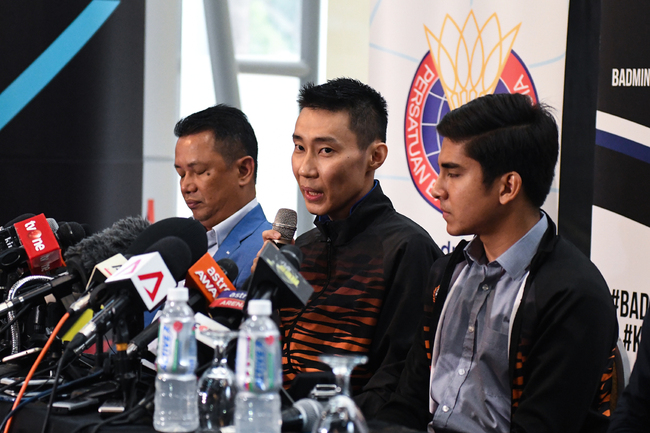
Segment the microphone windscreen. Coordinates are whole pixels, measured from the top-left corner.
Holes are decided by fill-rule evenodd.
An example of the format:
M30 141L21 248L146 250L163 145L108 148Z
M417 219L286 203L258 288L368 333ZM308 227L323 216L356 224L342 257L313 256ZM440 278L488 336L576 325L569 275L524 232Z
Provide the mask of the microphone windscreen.
M81 224L74 222L62 222L55 234L59 241L59 245L63 248L68 248L76 244L86 237L86 233L85 230Z
M281 234L281 238L276 242L283 244L290 244L293 239L297 226L297 214L294 210L285 208L280 208L277 213L273 224L272 229L279 232Z
M144 253L159 252L168 269L176 281L184 280L187 271L192 263L191 258L191 253L190 248L187 243L180 238L175 236L167 236L157 241L147 249Z
M237 278L239 271L238 267L234 261L228 258L223 258L219 260L218 259L217 263L220 267L228 279L232 282Z
M207 251L207 237L205 228L198 221L187 218L173 217L158 221L150 226L142 232L126 251L126 254L135 255L144 253L146 249L162 238L169 236L175 236L180 238L189 246L191 253L191 262L195 264Z
M7 228L12 226L16 223L27 219L35 217L36 215L31 213L27 213L19 216L9 221L2 226L2 227Z
M68 248L64 256L66 260L75 255L80 256L81 262L89 274L95 265L117 254L124 254L146 228L150 226L150 223L140 217L127 217L116 222L110 227L83 239L76 244Z

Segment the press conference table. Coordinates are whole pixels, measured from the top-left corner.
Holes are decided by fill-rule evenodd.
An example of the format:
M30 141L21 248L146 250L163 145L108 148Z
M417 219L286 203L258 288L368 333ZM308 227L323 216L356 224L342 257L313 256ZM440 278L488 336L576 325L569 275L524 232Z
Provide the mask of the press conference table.
M90 432L96 424L103 422L105 420L100 417L95 408L84 411L80 411L69 415L61 415L51 414L47 432L56 433L83 433ZM40 433L41 431L46 409L46 403L35 402L25 406L14 416L10 431L12 433ZM150 420L143 419L143 423L138 423L116 426L102 426L99 432L142 433L155 433ZM0 401L0 413L3 419L11 409L13 403L10 402Z
M51 414L47 432L52 433L89 433L97 423L104 421L94 409L67 415L61 415ZM19 411L12 421L11 433L40 433L46 409L46 404L38 402L28 405ZM98 432L129 433L155 433L150 420L143 419L141 423L113 426L103 426ZM416 433L416 431L401 426L389 425L381 425L370 422L370 433ZM11 409L12 403L0 401L0 413L3 419Z

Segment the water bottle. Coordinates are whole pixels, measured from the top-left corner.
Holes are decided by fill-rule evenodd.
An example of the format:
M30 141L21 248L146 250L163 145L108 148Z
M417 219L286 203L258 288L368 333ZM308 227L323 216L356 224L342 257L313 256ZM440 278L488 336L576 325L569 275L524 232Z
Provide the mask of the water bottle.
M281 425L281 403L278 391L282 385L281 350L279 331L270 316L272 309L270 300L251 300L248 305L248 313L249 317L241 326L238 339L236 363L236 382L238 389L235 408L235 426L237 433L280 433Z
M167 301L160 317L160 323L157 352L157 368L154 422L154 429L161 432L188 432L196 430L199 426L197 394L197 379L194 373L196 366L197 350L193 327L195 322L193 311L187 304L188 296L188 288L173 288L168 291Z

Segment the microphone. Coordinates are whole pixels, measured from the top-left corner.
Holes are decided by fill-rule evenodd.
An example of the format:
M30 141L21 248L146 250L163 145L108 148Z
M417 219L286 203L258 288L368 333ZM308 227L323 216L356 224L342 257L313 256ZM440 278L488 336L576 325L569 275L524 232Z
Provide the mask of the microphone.
M129 247L126 252L126 255L133 255L142 254L150 245L167 236L174 236L179 238L186 242L190 249L191 253L191 263L196 263L207 251L207 238L205 229L200 222L193 219L185 218L173 217L158 221L150 226L141 233Z
M114 294L107 302L103 302L104 308L87 324L83 327L70 343L67 350L78 354L94 343L98 332L102 332L111 327L116 317L123 313L128 306L137 307L135 317L142 316L143 307L151 311L161 304L166 297L168 289L176 286L176 281L183 278L191 262L191 255L190 248L182 239L172 236L168 236L155 243L149 248L156 251L131 257L115 274L108 278L103 286Z
M110 228L83 239L66 251L65 257L67 261L66 265L68 272L57 277L43 286L33 290L24 295L0 304L0 316L19 307L25 303L35 298L47 295L55 291L59 294L63 294L63 288L71 288L73 284L82 283L85 287L88 278L97 263L101 263L126 251L127 248L135 239L150 223L140 218L127 218L117 222Z
M77 255L86 272L86 275L90 274L95 265L119 253L126 254L128 250L140 236L150 225L148 221L140 217L128 217L117 221L110 227L83 239L76 244L68 248L64 255L66 262ZM143 253L146 248L153 244L152 242L144 248L138 254Z
M276 308L287 307L293 307L300 308L306 304L314 290L311 286L298 271L302 257L300 249L294 245L285 245L280 251L275 244L269 242L265 244L260 252L256 268L250 284L251 289L248 291L247 302L252 299L270 299Z
M188 304L195 312L207 310L204 306L207 300L212 303L209 308L222 296L234 293L238 293L238 299L245 299L245 292L235 292L230 280L236 278L238 274L238 269L236 264L230 259L224 258L215 263L212 257L207 252L203 257L188 270L185 285L191 289L188 301ZM158 336L159 322L159 318L155 318L144 330L131 340L127 349L127 355L131 356L142 351ZM209 281L217 280L210 275L216 275L225 280L224 283L233 289L224 289L215 297L210 289L199 280L197 286L193 286L196 282L193 277L198 277L199 272L202 272L202 276L206 276ZM241 319L241 310L243 306L243 301L241 301L239 317L239 322ZM210 264L207 268L204 263L214 263L214 267ZM221 322L226 327L229 319L224 323ZM232 305L228 308L232 311ZM209 257L210 261L205 259Z
M53 279L35 289L31 290L25 294L17 296L14 298L0 303L0 318L8 313L17 309L26 303L38 298L41 298L54 292L59 294L61 289L68 287L75 280L75 276L68 273Z
M185 242L189 248L192 257L199 257L207 251L207 239L203 226L197 221L184 218L170 218L162 220L150 225L147 221L139 217L130 217L115 223L110 231L106 230L98 235L94 240L84 239L80 244L87 243L90 252L100 250L106 245L120 246L120 251L129 257L151 251L152 246L166 237L173 236L179 238ZM79 299L74 311L79 311L86 308L90 304L94 310L98 309L102 302L106 287L100 283L93 291ZM80 245L68 253L82 256L82 262L89 267L96 262L96 257L90 254L81 254L87 250ZM171 258L165 262L174 262L173 258Z
M55 233L60 245L66 252L68 248L75 245L87 236L86 232L82 225L76 222L61 222L59 226Z
M32 274L43 274L52 269L59 267L63 265L63 260L60 247L52 229L48 221L42 213L34 217L15 223L13 227L22 247L23 247L27 256L27 263Z
M207 251L188 271L185 281L185 286L189 288L200 290L208 301L211 302L217 298L223 291L235 291L236 289L231 281L237 277L238 273L237 265L230 259L225 258L216 263L213 257Z
M297 400L292 407L281 411L282 423L281 431L286 432L311 432L315 423L320 417L324 409L321 403L316 400L309 398Z
M93 287L94 285L103 283L111 276L118 271L121 266L127 261L123 255L119 253L97 264L94 268L88 280L87 289ZM87 309L91 299L92 294L92 290L86 290L86 292L68 306L67 310L72 315Z
M297 227L297 214L294 210L285 208L280 208L277 213L274 221L272 225L272 229L279 232L281 234L281 238L275 242L278 244L291 244Z
M241 291L223 291L209 306L210 315L215 321L227 327L232 330L238 329L244 314L244 308L247 295L247 292Z
M36 241L35 248L41 248L40 242L32 238L37 237L42 228L45 228L48 233L47 237L41 240L49 239L49 232L52 232L57 243L55 248L66 248L78 242L85 237L85 232L80 224L73 222L59 224L52 218L45 219L49 227L49 231L43 224L42 214L38 216L31 214L25 214L13 219L0 229L0 268L7 270L12 269L21 265L33 256L28 254L30 242ZM31 220L35 220L37 222L28 224L29 234L33 237L28 240L26 246L24 243L18 231ZM31 227L34 223L38 227ZM51 266L52 269L57 266Z

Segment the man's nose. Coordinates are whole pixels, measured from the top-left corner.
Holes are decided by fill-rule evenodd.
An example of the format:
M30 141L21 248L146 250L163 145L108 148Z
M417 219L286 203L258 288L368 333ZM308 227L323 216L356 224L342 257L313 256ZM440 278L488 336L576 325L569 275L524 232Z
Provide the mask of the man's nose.
M299 167L298 174L303 177L307 177L309 178L317 176L317 170L316 165L314 159L311 155L307 154L301 159Z
M440 176L433 184L430 190L429 189L429 194L435 199L440 200L442 196L443 198L444 192L444 183Z
M182 193L188 193L195 192L197 188L194 180L192 176L188 175L187 175L182 178L181 179L181 189Z

